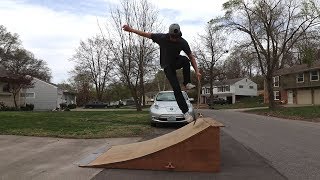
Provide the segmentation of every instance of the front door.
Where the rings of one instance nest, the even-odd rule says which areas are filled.
[[[288,104],[293,104],[293,92],[294,91],[290,90],[288,92],[287,90],[288,96]]]

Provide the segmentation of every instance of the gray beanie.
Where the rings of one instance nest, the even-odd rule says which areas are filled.
[[[175,24],[171,24],[169,27],[169,34],[177,36],[180,36],[181,38],[182,34],[180,28],[180,26],[178,24],[174,23]]]

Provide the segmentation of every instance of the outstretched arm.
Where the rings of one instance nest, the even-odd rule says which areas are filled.
[[[188,55],[188,56],[195,71],[197,76],[198,81],[200,81],[201,77],[201,75],[197,66],[196,60],[195,59],[192,53],[191,53],[189,54]]]
[[[138,35],[151,39],[151,33],[146,32],[138,30],[132,28],[128,25],[125,25],[122,27],[124,31],[131,32],[132,32]]]

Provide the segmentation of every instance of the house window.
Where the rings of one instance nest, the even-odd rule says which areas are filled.
[[[230,86],[225,86],[227,92],[230,92]]]
[[[310,74],[310,80],[313,81],[319,81],[319,71],[311,71]]]
[[[304,82],[304,75],[305,74],[301,73],[297,75],[297,80],[296,78],[297,83],[300,83]]]
[[[249,86],[250,89],[254,89],[254,87],[253,86]]]
[[[210,88],[206,88],[206,94],[210,94]]]
[[[8,83],[4,85],[2,90],[4,91],[2,92],[9,92],[10,88],[9,89],[9,84]]]
[[[35,93],[33,92],[29,92],[31,93],[21,93],[21,97],[30,98],[35,98]]]
[[[218,92],[223,92],[230,91],[230,86],[222,86],[218,87]]]
[[[239,85],[239,88],[243,88],[243,85]]]
[[[274,100],[280,100],[280,92],[278,91],[274,91]]]
[[[274,87],[279,87],[279,76],[275,76],[274,78],[273,76],[273,81]]]

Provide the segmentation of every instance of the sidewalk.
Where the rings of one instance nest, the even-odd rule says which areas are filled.
[[[28,179],[36,180],[54,180],[58,179],[73,180],[89,180],[103,169],[96,169],[82,168],[78,167],[78,162],[85,157],[91,152],[97,149],[108,146],[131,143],[139,140],[141,138],[125,138],[91,139],[70,139],[54,138],[36,137],[0,135],[0,180],[30,180]]]

